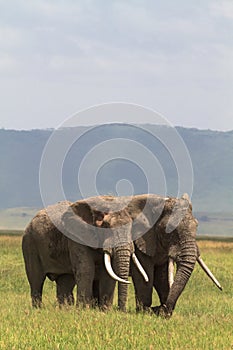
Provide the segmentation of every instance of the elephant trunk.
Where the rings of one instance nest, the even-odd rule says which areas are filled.
[[[179,254],[176,259],[177,267],[177,271],[173,283],[170,283],[170,289],[166,303],[164,306],[166,310],[167,316],[171,316],[173,310],[180,295],[184,289],[189,279],[194,268],[197,256],[197,246],[195,240],[189,240],[191,241],[186,241],[182,243],[181,250]]]
[[[127,280],[129,275],[130,263],[130,259],[132,252],[132,245],[125,245],[127,246],[119,247],[115,247],[114,256],[114,263],[118,276],[124,280]],[[120,310],[125,311],[126,311],[126,307],[128,290],[128,285],[124,283],[119,282],[118,285],[118,306]]]
[[[109,253],[105,252],[104,255],[104,259],[105,267],[107,271],[110,276],[111,277],[115,280],[122,283],[129,284],[131,283],[129,281],[118,276],[113,270],[111,263],[111,257]]]

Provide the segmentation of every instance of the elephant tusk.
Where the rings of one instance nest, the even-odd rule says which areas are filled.
[[[168,267],[168,278],[169,288],[171,288],[174,282],[174,262],[172,258],[169,258]]]
[[[132,259],[139,271],[142,275],[146,283],[147,281],[148,283],[149,279],[144,269],[138,259],[135,253],[132,253]]]
[[[105,252],[104,255],[104,263],[107,271],[110,276],[115,280],[122,283],[128,284],[132,283],[128,281],[121,278],[116,275],[112,268],[111,263],[111,258],[109,254]]]
[[[204,262],[200,256],[197,259],[197,260],[199,264],[209,277],[215,284],[221,291],[222,289],[222,287],[218,281],[210,270]]]

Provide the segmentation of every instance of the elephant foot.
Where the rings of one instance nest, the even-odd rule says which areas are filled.
[[[94,298],[92,301],[92,308],[95,309],[99,308],[99,303],[97,298]]]
[[[66,306],[70,306],[74,305],[74,299],[73,295],[65,296],[61,295],[63,296],[57,296],[57,301],[59,305],[59,307]]]
[[[152,315],[154,314],[152,308],[147,306],[141,306],[136,308],[136,313],[143,313]]]
[[[163,305],[152,307],[151,308],[151,309],[154,313],[157,316],[168,319],[169,318],[172,316],[172,312],[168,310],[167,306],[164,303]]]
[[[33,296],[32,299],[32,307],[35,308],[40,309],[42,306],[42,299],[41,297],[37,297]]]
[[[76,309],[79,310],[92,309],[92,305],[91,303],[83,302],[77,302],[76,305]]]
[[[99,310],[103,312],[107,312],[111,309],[111,305],[107,305],[106,304],[102,305],[99,305]]]

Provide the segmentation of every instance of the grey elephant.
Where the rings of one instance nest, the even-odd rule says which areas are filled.
[[[143,212],[149,221],[151,228],[147,230],[148,222],[144,230],[145,234],[137,238],[137,225],[136,225],[134,245],[136,254],[144,268],[149,279],[146,283],[132,264],[131,269],[132,277],[135,289],[136,303],[136,310],[147,309],[151,306],[152,300],[152,291],[154,287],[158,294],[161,305],[152,308],[155,314],[170,317],[175,307],[177,301],[188,281],[197,261],[220,290],[222,287],[200,257],[200,253],[195,239],[198,221],[194,218],[192,211],[192,206],[186,193],[180,199],[176,198],[165,198],[153,195],[141,195],[133,197],[127,208],[127,211],[134,221]],[[174,261],[177,267],[175,277],[174,274]]]
[[[124,274],[122,275],[126,280],[129,270],[128,266],[130,253],[133,261],[139,260],[143,267],[142,269],[139,264],[131,264],[131,272],[135,290],[137,310],[150,308],[152,300],[152,291],[154,286],[158,294],[161,305],[153,308],[153,311],[158,315],[171,316],[179,297],[186,285],[197,261],[208,275],[221,290],[221,287],[219,283],[204,263],[200,257],[200,253],[196,241],[197,221],[192,213],[192,206],[188,196],[185,194],[181,198],[163,197],[151,194],[147,194],[128,197],[122,197],[102,196],[86,199],[85,201],[93,210],[103,212],[105,218],[112,230],[110,236],[104,238],[106,246],[113,244],[115,250],[124,245],[124,239],[127,243],[134,241],[135,251],[128,245],[128,252],[122,259],[124,262]],[[71,216],[65,212],[64,217],[66,222],[65,226],[69,226],[73,219],[73,232],[75,232],[76,220],[73,210]],[[124,306],[126,299],[127,286],[121,285],[124,291]],[[111,255],[112,251],[107,249],[102,245],[106,256]],[[80,205],[80,201],[70,206],[74,208]],[[177,267],[175,277],[174,274],[174,261]],[[106,234],[98,231],[98,235]],[[79,279],[84,281],[84,276]],[[115,226],[118,230],[113,230]]]
[[[125,210],[115,211],[109,215],[109,208],[113,197],[105,197],[101,202],[101,197],[92,198],[89,203],[85,200],[72,203],[65,201],[48,207],[39,211],[26,228],[22,243],[22,247],[26,272],[31,290],[32,306],[41,307],[43,286],[46,276],[57,284],[57,298],[60,305],[67,301],[70,305],[74,303],[73,288],[77,283],[77,304],[87,306],[97,304],[102,308],[107,310],[112,304],[115,285],[115,281],[119,281],[118,296],[118,305],[121,310],[125,310],[126,304],[130,257],[132,255],[140,270],[146,274],[134,255],[134,245],[132,244],[131,233],[132,220]],[[121,246],[115,243],[116,239],[121,242]],[[115,235],[112,235],[112,228],[115,229]],[[114,272],[113,266],[118,274]],[[113,263],[111,266],[111,257]]]
[[[192,213],[192,206],[187,193],[180,198],[166,197],[159,196],[152,194],[145,194],[128,197],[110,197],[100,196],[87,199],[86,201],[91,208],[103,212],[108,212],[107,217],[111,228],[113,228],[113,223],[110,219],[114,217],[115,224],[118,228],[122,227],[124,232],[123,236],[130,240],[134,241],[135,251],[132,255],[132,260],[138,259],[144,268],[140,269],[136,264],[131,264],[131,273],[135,289],[136,305],[136,310],[147,309],[151,308],[153,286],[156,290],[160,300],[160,305],[152,308],[155,313],[167,317],[171,316],[177,301],[189,279],[197,261],[208,275],[221,290],[221,286],[200,257],[200,253],[196,241],[197,221]],[[126,217],[127,226],[123,221],[123,227],[120,221],[117,223],[117,217],[114,216],[114,212],[122,212],[122,217]],[[112,231],[111,238],[116,240],[120,231]],[[128,268],[125,269],[124,279],[128,273]],[[176,273],[174,277],[174,263],[176,263]],[[129,259],[125,257],[125,264],[128,265]],[[127,287],[123,286],[126,292]],[[127,230],[132,232],[127,234]]]
[[[137,268],[131,263],[131,271],[135,289],[137,310],[146,309],[151,306],[152,292],[153,286],[157,291],[162,305],[152,308],[157,315],[171,316],[177,301],[185,286],[194,268],[197,260],[212,280],[221,288],[218,282],[200,258],[200,254],[195,240],[197,224],[197,220],[193,217],[191,204],[187,196],[180,199],[145,194],[131,197],[120,197],[104,196],[94,197],[68,205],[60,209],[60,204],[45,212],[43,211],[33,219],[26,231],[23,241],[23,249],[27,274],[31,288],[32,300],[33,304],[41,303],[43,281],[46,275],[57,282],[57,296],[62,300],[66,297],[73,301],[72,290],[74,283],[78,283],[77,303],[90,304],[93,297],[97,298],[100,305],[106,307],[111,305],[115,283],[107,274],[120,281],[118,301],[119,307],[124,311],[127,297],[127,289],[126,280],[129,273],[130,256],[136,264]],[[116,271],[120,277],[116,276],[110,264],[111,257]],[[177,266],[177,274],[173,276],[174,261]],[[46,216],[49,211],[49,224]],[[51,218],[56,225],[51,224]],[[106,272],[103,264],[104,260],[106,267]],[[143,266],[139,264],[138,257]]]

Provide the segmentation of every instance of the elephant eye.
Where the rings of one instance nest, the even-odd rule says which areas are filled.
[[[102,221],[104,217],[104,214],[101,212],[96,212],[94,216],[95,216],[95,220],[98,221]]]

